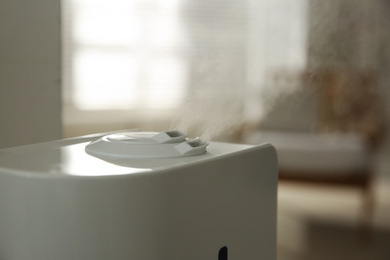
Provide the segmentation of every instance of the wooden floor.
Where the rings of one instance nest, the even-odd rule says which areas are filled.
[[[377,177],[374,183],[375,191],[375,211],[372,228],[371,237],[362,237],[359,233],[359,220],[361,212],[361,194],[358,189],[344,188],[337,188],[326,186],[311,186],[286,182],[279,183],[278,202],[278,260],[309,260],[313,259],[320,260],[324,259],[341,260],[390,260],[390,163],[385,155],[378,163]]]

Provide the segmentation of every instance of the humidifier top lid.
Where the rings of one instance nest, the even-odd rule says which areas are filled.
[[[248,149],[253,146],[216,142],[204,142],[198,138],[188,139],[186,135],[178,131],[165,131],[160,133],[142,132],[127,132],[102,133],[42,143],[3,149],[0,149],[0,178],[5,175],[37,177],[42,178],[62,178],[86,176],[90,177],[97,176],[115,176],[158,171],[208,160],[221,155],[233,153]]]
[[[152,158],[175,158],[199,155],[205,153],[208,143],[198,138],[192,139],[188,139],[186,134],[176,130],[157,132],[124,132],[107,135],[89,144],[85,147],[85,151],[89,154],[97,157],[110,159],[115,158],[149,159]]]

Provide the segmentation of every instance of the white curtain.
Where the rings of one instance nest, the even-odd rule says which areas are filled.
[[[221,128],[225,122],[259,117],[262,109],[260,93],[265,86],[267,73],[281,69],[295,69],[304,67],[306,59],[306,0],[152,0],[63,0],[63,115],[64,123],[81,123],[139,119],[146,120],[156,115],[165,115],[168,121],[173,119],[181,111],[189,114],[179,116],[200,119],[193,124],[202,124],[202,120],[208,124],[214,121],[215,117],[223,118]]]

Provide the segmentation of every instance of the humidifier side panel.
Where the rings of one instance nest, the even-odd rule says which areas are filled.
[[[193,260],[197,259],[208,260],[216,260],[220,249],[227,246],[228,260],[263,259],[276,260],[276,212],[277,180],[277,163],[275,149],[269,145],[265,145],[218,157],[208,161],[188,167],[185,171],[181,170],[171,174],[164,183],[170,186],[171,202],[169,210],[172,214],[170,218],[172,230],[169,239],[174,241],[175,259],[182,259]]]
[[[28,178],[21,176],[5,174],[0,176],[0,260],[66,260],[70,259],[81,260],[134,259],[152,260],[157,259],[172,259],[171,249],[170,233],[172,228],[168,225],[167,204],[171,203],[167,198],[167,187],[163,183],[162,175],[131,175],[112,178]]]
[[[24,185],[16,178],[10,175],[4,174],[0,171],[0,259],[11,260],[22,259],[31,260],[30,253],[27,249],[29,246],[28,241],[24,238],[28,227],[27,224],[26,214],[24,206],[24,196],[23,191]]]

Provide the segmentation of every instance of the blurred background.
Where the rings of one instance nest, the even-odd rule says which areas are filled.
[[[174,128],[210,140],[256,144],[269,141],[276,146],[279,158],[280,176],[278,200],[278,259],[390,259],[390,143],[389,138],[390,106],[390,2],[383,0],[342,0],[332,1],[310,0],[169,0],[165,1],[149,0],[35,0],[2,0],[0,6],[0,148],[71,137],[92,133],[129,129],[160,131]]]

